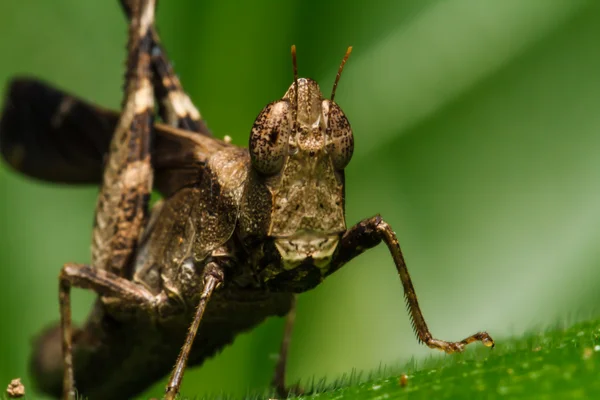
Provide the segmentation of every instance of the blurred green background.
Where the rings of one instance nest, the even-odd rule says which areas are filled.
[[[600,314],[600,89],[600,2],[572,0],[400,0],[330,2],[257,0],[252,2],[179,0],[159,3],[158,26],[164,43],[185,86],[215,133],[232,135],[235,143],[245,145],[253,120],[265,104],[282,96],[292,79],[289,45],[297,44],[300,75],[317,79],[327,94],[347,45],[355,46],[335,97],[353,124],[356,147],[354,158],[347,170],[347,224],[380,212],[398,233],[424,314],[435,336],[454,340],[485,328],[498,339],[565,320]],[[63,262],[89,262],[89,247],[96,188],[59,187],[28,180],[0,165],[0,389],[18,375],[30,386],[27,370],[31,339],[39,330],[58,319],[57,274]],[[333,378],[354,368],[360,371],[426,357],[432,352],[416,343],[404,306],[401,286],[387,250],[382,246],[361,256],[316,289],[300,296],[289,366],[289,379]],[[100,104],[116,108],[120,104],[126,29],[117,1],[25,0],[0,2],[0,86],[16,75],[34,75]],[[227,392],[238,395],[268,386],[284,322],[273,318],[252,333],[243,335],[219,356],[186,374],[182,391],[185,395]],[[93,296],[77,290],[74,314],[80,322],[87,314]],[[159,384],[152,393],[162,393]]]

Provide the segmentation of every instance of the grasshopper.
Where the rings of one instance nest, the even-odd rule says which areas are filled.
[[[351,47],[340,65],[330,97],[325,99],[316,81],[298,77],[295,46],[292,50],[294,80],[282,98],[265,106],[252,126],[247,150],[212,136],[200,114],[183,89],[164,50],[154,26],[155,0],[120,0],[130,22],[125,92],[121,113],[99,108],[34,79],[15,79],[10,86],[0,124],[0,151],[9,165],[26,175],[51,182],[101,184],[93,232],[91,265],[64,264],[59,277],[60,323],[37,338],[31,365],[40,390],[48,394],[74,400],[77,391],[90,399],[125,399],[134,396],[171,371],[164,398],[173,400],[178,394],[186,366],[197,365],[270,316],[287,316],[285,332],[273,382],[280,396],[291,392],[285,385],[285,363],[293,325],[296,294],[310,290],[355,257],[383,242],[388,247],[403,287],[412,325],[420,342],[447,353],[462,352],[467,344],[478,341],[492,347],[495,341],[484,331],[454,343],[433,338],[425,322],[396,235],[379,214],[348,228],[345,220],[344,169],[351,160],[354,144],[352,129],[341,107],[334,101],[336,88]],[[87,288],[99,295],[86,323],[80,329],[71,325],[71,287]],[[164,197],[150,209],[148,199],[153,189]],[[153,121],[156,110],[163,123]]]

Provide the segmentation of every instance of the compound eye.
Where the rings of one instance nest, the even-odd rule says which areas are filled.
[[[352,130],[348,120],[340,107],[335,103],[328,100],[324,100],[322,106],[323,111],[327,125],[328,141],[327,150],[331,157],[334,168],[338,170],[344,169],[350,161],[353,153],[354,143]]]
[[[249,148],[252,164],[260,173],[268,175],[274,174],[280,171],[283,165],[287,152],[288,142],[291,126],[291,110],[289,102],[284,100],[275,102],[268,105],[263,109],[256,119],[251,132],[249,143]]]

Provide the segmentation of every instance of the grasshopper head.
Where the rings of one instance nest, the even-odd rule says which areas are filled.
[[[349,162],[353,152],[353,136],[349,122],[340,107],[331,99],[324,99],[318,84],[310,79],[296,78],[281,100],[268,104],[257,117],[251,133],[249,148],[253,168],[260,174],[265,176],[271,199],[270,220],[266,234],[275,240],[275,245],[282,258],[285,269],[291,269],[307,261],[320,268],[326,268],[336,248],[341,234],[346,230],[344,211],[344,169]]]

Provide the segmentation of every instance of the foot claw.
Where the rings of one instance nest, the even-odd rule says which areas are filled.
[[[494,340],[489,335],[487,332],[482,332],[480,335],[480,341],[487,347],[489,347],[494,348],[495,344]]]

